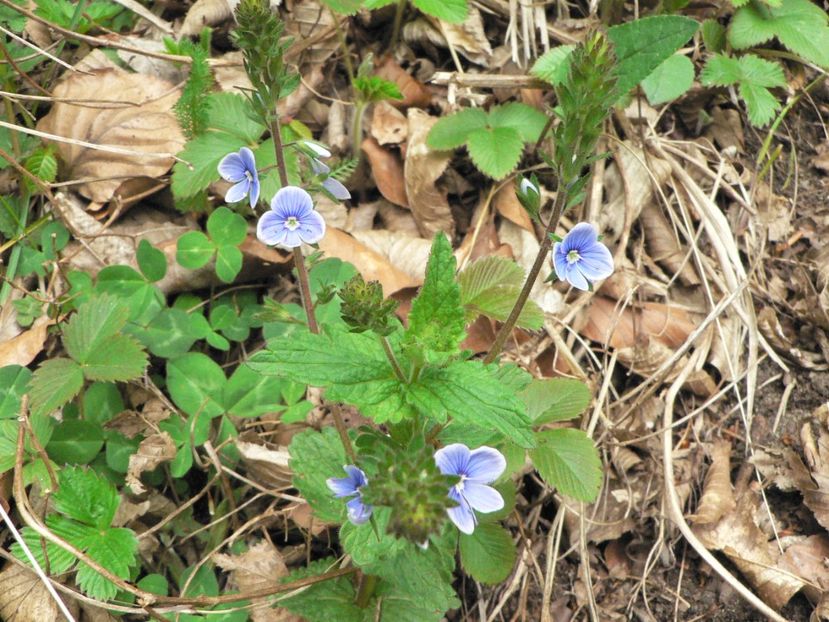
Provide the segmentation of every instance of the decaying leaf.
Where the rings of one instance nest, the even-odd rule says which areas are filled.
[[[391,82],[395,83],[403,96],[403,100],[391,100],[391,105],[403,109],[411,107],[425,108],[429,106],[432,96],[428,88],[402,68],[391,56],[384,56],[377,64],[375,70],[376,75]]]
[[[669,270],[671,275],[678,275],[683,284],[690,286],[700,285],[701,281],[695,270],[693,262],[688,260],[689,250],[687,245],[677,240],[675,231],[659,208],[651,202],[643,206],[640,216],[640,222],[644,231],[646,245],[651,258],[660,263]]]
[[[403,207],[410,207],[406,191],[403,166],[398,155],[391,150],[381,146],[374,137],[366,137],[361,144],[361,148],[367,156],[377,188],[385,199],[394,204]]]
[[[474,63],[487,67],[493,54],[491,46],[484,31],[483,21],[479,10],[471,5],[465,22],[457,24],[450,23],[429,17],[427,18],[434,28],[436,35],[429,38],[434,42],[445,47],[450,46],[462,55]]]
[[[826,533],[807,537],[787,547],[779,563],[779,567],[801,578],[809,583],[803,587],[805,592],[813,602],[818,600],[829,588],[829,567],[826,562],[829,558],[829,537]]]
[[[16,364],[26,366],[32,362],[42,350],[48,334],[48,327],[55,323],[54,319],[43,316],[34,321],[29,329],[23,331],[14,337],[0,343],[0,367]]]
[[[408,134],[408,123],[405,115],[387,101],[383,100],[375,105],[372,115],[370,132],[379,145],[398,144],[405,142]]]
[[[264,486],[276,489],[290,485],[292,473],[288,466],[289,454],[286,448],[271,449],[259,443],[237,439],[235,443],[250,476],[256,481]]]
[[[405,187],[410,207],[422,236],[431,239],[437,231],[444,231],[451,239],[454,234],[455,225],[446,196],[437,186],[437,180],[443,173],[452,157],[445,152],[432,151],[426,144],[427,135],[438,119],[416,108],[411,108],[408,112],[408,133],[409,139],[404,166]]]
[[[232,18],[235,5],[238,4],[238,0],[196,0],[188,11],[182,24],[179,33],[179,37],[191,37],[199,35],[203,28],[215,26],[222,23],[227,20]]]
[[[103,151],[67,142],[54,143],[64,166],[63,178],[91,180],[77,186],[77,192],[101,205],[117,196],[122,204],[158,184],[154,179],[166,173],[174,162],[172,155],[183,149],[185,140],[172,109],[180,94],[174,84],[153,76],[130,73],[112,64],[109,68],[93,70],[89,73],[71,73],[54,88],[54,97],[67,101],[57,101],[50,112],[37,123],[38,130],[74,140],[113,147],[120,152]],[[114,102],[111,106],[67,103],[75,99],[105,99]]]
[[[142,473],[153,470],[162,463],[172,460],[176,454],[176,446],[170,435],[166,432],[157,432],[142,440],[136,452],[129,457],[128,470],[126,476],[126,482],[135,494],[142,494],[146,489],[141,482],[140,477]]]
[[[716,441],[711,448],[711,464],[707,473],[703,490],[703,494],[696,512],[691,518],[694,524],[698,525],[715,523],[726,513],[733,511],[735,504],[731,482],[730,463],[731,443],[727,441]]]
[[[392,265],[421,284],[425,276],[425,269],[431,247],[431,240],[412,236],[403,232],[396,233],[385,230],[364,230],[353,232],[353,236],[367,247],[386,258]]]
[[[527,211],[521,204],[516,194],[514,186],[509,183],[502,186],[493,197],[493,206],[500,215],[522,228],[532,233],[534,232],[533,223]]]
[[[33,571],[13,563],[8,563],[0,575],[0,618],[6,622],[63,622],[64,618],[57,605],[42,582]],[[72,615],[77,616],[78,608],[76,600],[65,601]]]

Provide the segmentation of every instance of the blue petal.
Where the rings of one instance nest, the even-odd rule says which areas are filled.
[[[458,475],[465,474],[470,455],[470,451],[468,447],[459,443],[454,443],[440,449],[435,454],[435,461],[442,474],[447,475]]]
[[[279,214],[285,220],[290,217],[294,217],[301,221],[308,212],[313,211],[313,201],[309,193],[303,189],[295,186],[287,186],[280,189],[273,198],[271,202],[271,210]]]
[[[319,212],[313,210],[300,219],[300,225],[295,232],[299,234],[300,239],[307,244],[314,244],[320,241],[325,236],[326,227],[324,219]]]
[[[463,495],[472,509],[483,513],[487,513],[497,511],[504,507],[504,501],[501,495],[497,490],[490,486],[467,481],[464,486]]]
[[[242,161],[246,169],[251,175],[253,178],[258,179],[258,176],[255,159],[253,152],[247,147],[242,147],[239,152]]]
[[[343,468],[356,487],[357,488],[367,485],[368,481],[364,471],[357,467],[353,465],[345,465]]]
[[[365,504],[359,496],[346,503],[348,518],[354,524],[359,525],[368,521],[372,513],[373,509],[372,505]]]
[[[260,191],[260,184],[258,176],[254,176],[254,177],[250,184],[250,194],[249,199],[251,208],[255,209],[259,199]]]
[[[482,446],[472,451],[469,456],[465,474],[470,481],[486,484],[494,481],[498,479],[504,471],[506,467],[506,461],[504,457],[498,450],[486,446]]]
[[[553,257],[554,267],[557,277],[561,280],[565,280],[568,272],[568,264],[566,256],[566,253],[563,248],[563,244],[559,242],[555,242],[553,250]]]
[[[312,170],[315,175],[329,174],[331,170],[329,166],[314,157],[310,162]]]
[[[461,497],[458,506],[447,509],[447,513],[450,519],[457,527],[460,531],[466,534],[472,534],[477,522],[474,514],[468,503]]]
[[[261,216],[257,224],[257,238],[265,244],[271,246],[284,243],[288,231],[284,224],[286,220],[275,212],[269,211]]]
[[[597,241],[598,233],[595,227],[589,223],[583,222],[576,225],[565,237],[562,244],[565,254],[572,250],[580,251],[589,247]]]
[[[327,158],[331,156],[331,152],[323,146],[311,141],[307,140],[303,140],[302,143],[304,145],[316,154],[318,157]]]
[[[218,165],[218,171],[222,178],[230,182],[238,182],[246,179],[246,168],[244,162],[238,153],[231,153],[222,158]]]
[[[304,242],[301,231],[299,228],[293,231],[286,229],[286,234],[284,240],[280,244],[280,246],[286,247],[291,249],[299,247]]]
[[[328,478],[326,481],[327,486],[337,498],[347,497],[356,494],[357,490],[353,485],[353,481],[348,477],[343,478]]]
[[[580,259],[577,263],[580,272],[589,280],[594,281],[606,278],[612,274],[614,270],[613,259],[612,255],[607,247],[600,242],[596,242],[592,247],[580,253]]]
[[[586,291],[589,289],[589,282],[581,272],[578,267],[578,263],[569,265],[564,277],[572,286],[579,290]]]
[[[225,196],[225,201],[228,203],[235,203],[244,199],[250,188],[250,183],[246,178],[238,183],[237,183],[228,190]]]
[[[330,177],[323,181],[322,186],[337,199],[342,201],[350,199],[351,197],[349,190],[339,181]]]

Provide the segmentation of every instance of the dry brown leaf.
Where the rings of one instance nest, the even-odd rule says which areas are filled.
[[[396,205],[403,207],[410,207],[406,191],[403,165],[398,155],[389,149],[381,147],[373,137],[367,137],[362,141],[361,146],[367,157],[377,188],[385,199]]]
[[[42,350],[48,334],[48,327],[56,321],[43,315],[33,323],[31,328],[4,342],[0,343],[0,367],[15,364],[23,366],[29,365]]]
[[[455,226],[445,192],[438,189],[437,180],[443,173],[452,157],[445,152],[432,151],[426,144],[427,135],[438,119],[416,108],[409,108],[408,113],[408,143],[404,166],[405,188],[409,205],[422,236],[431,239],[437,231],[443,231],[453,238]]]
[[[380,201],[378,207],[378,211],[384,227],[389,231],[397,233],[403,233],[413,237],[419,236],[419,231],[411,211],[406,209],[401,208],[387,201]]]
[[[413,237],[404,233],[397,233],[385,230],[365,230],[353,232],[353,236],[368,248],[386,258],[391,265],[403,272],[413,279],[419,284],[423,282],[425,275],[425,270],[431,246],[430,240],[418,237]]]
[[[408,123],[405,115],[396,108],[391,105],[388,101],[384,100],[375,105],[373,110],[370,131],[371,135],[375,138],[379,145],[398,144],[405,142],[408,134]]]
[[[59,610],[57,605],[42,582],[33,571],[9,562],[0,574],[0,618],[5,622],[63,622],[65,618]],[[70,612],[77,618],[78,612],[78,606],[75,600],[65,601]]]
[[[191,37],[199,35],[203,28],[215,26],[224,22],[232,18],[235,5],[238,4],[238,0],[196,0],[187,13],[179,31],[179,37]]]
[[[301,59],[299,75],[306,76],[310,68],[322,68],[325,63],[338,48],[338,42],[335,27],[335,15],[317,0],[301,0],[292,4],[288,19],[286,19],[286,33],[293,36],[297,42],[303,42],[315,39],[314,43],[303,49]],[[327,29],[328,35],[323,34]]]
[[[690,519],[693,523],[698,525],[715,523],[725,514],[734,510],[736,504],[734,499],[731,482],[730,461],[731,443],[727,441],[716,441],[711,449],[711,464],[706,475],[702,496],[696,512]]]
[[[407,72],[390,56],[384,56],[376,66],[375,74],[384,79],[395,83],[403,96],[403,100],[394,100],[390,102],[394,107],[403,108],[416,107],[425,108],[429,106],[433,95],[426,86]]]
[[[505,184],[498,191],[493,198],[493,206],[500,215],[529,232],[534,233],[533,223],[527,211],[519,201],[514,188],[513,184]]]
[[[580,332],[590,339],[601,343],[605,343],[614,348],[633,347],[643,339],[656,340],[672,348],[681,346],[697,325],[693,317],[685,310],[671,305],[653,302],[645,302],[638,308],[627,307],[620,312],[615,301],[602,296],[595,296],[588,307],[587,320]]]
[[[646,244],[648,252],[652,259],[660,263],[670,271],[672,277],[676,273],[684,285],[693,286],[699,285],[701,281],[694,267],[694,262],[687,260],[688,250],[676,238],[675,230],[670,224],[659,207],[652,203],[648,203],[642,208],[639,221],[642,225]]]
[[[713,141],[726,156],[733,158],[739,153],[743,153],[745,144],[741,112],[732,108],[725,109],[719,106],[714,106],[711,112],[712,122],[707,128],[704,135]]]
[[[804,591],[809,595],[811,600],[815,601],[829,589],[829,567],[827,563],[829,556],[829,537],[825,534],[809,536],[798,542],[787,547],[779,563],[778,567],[795,575],[812,584],[804,586]]]
[[[288,464],[290,456],[286,448],[271,449],[259,443],[237,439],[235,443],[248,472],[254,480],[267,487],[275,489],[290,486],[292,472],[289,468]]]
[[[437,33],[441,35],[436,42],[444,47],[449,46],[474,63],[485,67],[489,67],[493,52],[485,33],[483,22],[480,12],[477,8],[470,6],[467,18],[464,22],[457,24],[450,23],[432,18],[427,18]]]
[[[825,142],[817,146],[816,151],[816,155],[813,157],[811,162],[813,166],[827,174],[829,174],[829,142]]]
[[[83,622],[118,622],[120,618],[117,618],[104,609],[97,607],[95,607],[88,603],[81,603],[80,607],[83,614]]]
[[[110,68],[95,70],[88,74],[72,73],[54,88],[54,97],[68,100],[105,98],[117,102],[131,102],[132,106],[104,108],[76,105],[62,101],[55,103],[51,111],[37,123],[38,130],[68,138],[124,149],[127,153],[112,153],[64,142],[54,143],[66,168],[63,176],[69,179],[108,178],[77,185],[77,192],[102,205],[117,196],[122,204],[158,184],[154,179],[166,173],[174,162],[172,156],[183,148],[185,139],[172,108],[181,93],[174,84],[153,76],[130,73],[115,66]]]
[[[214,77],[217,85],[224,92],[234,92],[241,93],[254,88],[244,68],[243,61],[243,55],[241,50],[235,50],[217,57],[223,64],[214,67]]]
[[[169,433],[161,431],[151,435],[141,441],[136,452],[129,457],[128,470],[126,476],[126,482],[135,494],[143,494],[146,490],[140,480],[141,474],[154,469],[162,463],[172,460],[176,454],[176,445]]]
[[[344,261],[352,263],[367,281],[375,280],[380,282],[386,296],[405,288],[417,286],[419,282],[392,265],[385,257],[370,249],[347,233],[334,228],[327,228],[325,237],[320,241],[319,246],[329,257],[336,257]]]
[[[278,550],[268,540],[263,540],[251,546],[245,553],[237,555],[213,554],[213,560],[218,566],[230,573],[230,585],[242,592],[247,592],[264,589],[277,583],[288,574],[288,569]],[[267,599],[254,600],[251,616],[253,622],[301,622],[303,619],[280,608],[273,608]]]

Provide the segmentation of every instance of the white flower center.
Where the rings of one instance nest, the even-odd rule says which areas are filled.
[[[285,226],[288,230],[293,231],[297,229],[300,225],[300,224],[296,217],[290,216],[292,217],[287,218],[285,222]]]
[[[455,485],[455,489],[456,489],[458,493],[462,493],[464,489],[464,483],[467,478],[468,478],[467,475],[461,474],[460,477],[460,481]]]
[[[244,173],[246,178],[250,183],[253,179],[252,173],[248,170],[245,170]]]
[[[567,253],[567,257],[566,257],[568,264],[573,264],[578,262],[581,258],[579,252],[576,250],[572,250]]]

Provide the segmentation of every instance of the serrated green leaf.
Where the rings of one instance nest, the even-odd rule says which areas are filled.
[[[490,584],[496,584],[504,580],[511,572],[516,559],[516,548],[509,533],[499,524],[478,524],[474,531],[471,535],[460,534],[459,546],[461,561],[464,571],[477,581]]]
[[[86,549],[87,555],[118,577],[126,580],[130,578],[130,567],[136,564],[136,555],[138,548],[138,541],[133,530],[124,528],[111,528],[98,531],[87,544]],[[94,598],[105,600],[110,600],[116,596],[119,588],[83,562],[79,562],[76,580],[81,589]]]
[[[772,87],[783,87],[786,83],[782,68],[778,63],[765,60],[751,54],[746,54],[737,59],[727,57],[718,54],[709,59],[701,73],[701,83],[708,86],[726,86],[737,84],[741,98],[746,102],[749,119],[755,126],[762,126],[769,122],[780,104],[768,89]]]
[[[171,189],[176,199],[187,199],[195,196],[220,178],[217,167],[222,158],[229,153],[236,152],[242,147],[248,145],[247,141],[237,136],[224,132],[209,131],[190,140],[178,156],[186,162],[177,161],[173,167]],[[240,121],[244,122],[244,116]]]
[[[467,18],[468,12],[468,6],[466,0],[413,0],[413,4],[421,11],[426,14],[449,23],[462,23]]]
[[[144,239],[140,241],[136,251],[136,261],[143,275],[151,282],[159,281],[166,275],[167,267],[166,255],[160,250],[152,245],[148,240]]]
[[[494,128],[509,127],[515,129],[519,134],[522,140],[526,142],[533,142],[537,141],[549,118],[544,113],[533,107],[519,102],[513,102],[493,107],[488,113],[489,125]]]
[[[511,127],[497,127],[476,130],[468,136],[467,148],[475,166],[482,172],[496,180],[502,179],[516,168],[519,162],[523,151],[524,143],[518,131]]]
[[[618,89],[620,96],[625,94],[653,71],[663,62],[681,48],[694,34],[699,26],[698,22],[687,17],[672,15],[662,15],[643,18],[609,28],[607,34],[614,45],[617,61]]]
[[[374,103],[385,100],[402,100],[403,96],[397,84],[375,75],[355,77],[352,83],[360,99],[365,102],[370,102]]]
[[[101,426],[90,421],[68,419],[57,425],[46,448],[47,453],[51,459],[58,464],[87,464],[95,458],[103,446],[104,440]]]
[[[249,146],[257,142],[267,128],[259,121],[255,120],[250,103],[246,97],[238,93],[226,92],[212,93],[208,96],[208,129],[226,133],[238,138]],[[239,147],[220,153],[219,160],[231,151],[238,151]],[[218,172],[215,177],[218,179]]]
[[[684,55],[675,54],[663,62],[649,75],[640,83],[650,103],[655,106],[678,98],[690,89],[693,83],[694,75],[694,67],[692,61]]]
[[[409,325],[404,338],[407,346],[421,348],[429,351],[441,353],[455,353],[465,334],[464,311],[460,301],[460,289],[455,280],[456,261],[452,251],[451,243],[441,231],[435,235],[427,264],[424,284],[414,301],[408,319]]]
[[[208,419],[217,416],[224,412],[222,393],[227,382],[222,368],[205,354],[193,352],[168,361],[167,366],[167,381],[168,389],[173,400],[184,412],[192,416],[198,415]]]
[[[210,216],[207,221],[206,227],[210,237],[217,247],[226,246],[238,246],[244,241],[247,235],[247,223],[243,217],[224,206],[219,206]]]
[[[349,577],[340,577],[315,583],[287,598],[279,599],[279,605],[310,622],[330,622],[334,620],[341,622],[365,622],[365,610],[359,608],[355,603],[356,594],[354,586]],[[281,580],[284,582],[290,582],[321,575],[338,567],[339,561],[333,558],[326,558],[311,562],[306,566],[295,570]]]
[[[61,547],[48,541],[45,542],[45,553],[41,536],[31,528],[27,526],[21,529],[21,534],[30,551],[43,570],[48,567],[51,574],[56,575],[68,571],[74,564],[76,559],[72,554]],[[28,558],[18,543],[14,542],[11,547],[12,554],[31,566]],[[47,519],[47,527],[54,532],[54,519],[68,520],[51,514]]]
[[[68,467],[60,471],[59,478],[60,485],[58,490],[53,496],[56,511],[83,524],[102,529],[109,527],[114,517],[119,504],[119,498],[116,488],[92,470],[76,467]]]
[[[19,365],[9,365],[0,368],[0,419],[16,419],[20,414],[20,408],[22,396],[26,391],[32,376],[31,372],[26,368]]]
[[[487,113],[478,108],[467,108],[440,119],[432,127],[427,137],[427,144],[431,149],[440,150],[452,150],[465,144],[469,136],[473,131],[486,128],[488,120]]]
[[[148,363],[148,356],[137,340],[127,335],[117,335],[108,338],[96,346],[81,366],[85,377],[91,380],[102,381],[127,381],[141,376]]]
[[[68,322],[64,330],[63,337],[64,346],[71,357],[79,363],[84,364],[103,343],[117,334],[129,319],[129,308],[115,297],[108,295],[103,295],[79,306],[77,311]]]
[[[202,267],[210,261],[216,251],[216,246],[208,238],[205,234],[199,231],[191,231],[182,235],[177,242],[177,247],[176,260],[183,267],[194,270]]]
[[[531,74],[546,82],[554,86],[561,84],[566,78],[570,67],[570,55],[576,47],[575,45],[561,45],[549,50],[537,59],[530,71]]]
[[[24,164],[24,168],[42,181],[49,183],[54,182],[57,176],[58,163],[54,153],[50,148],[43,148],[38,150],[27,159]]]
[[[808,60],[824,67],[829,67],[829,17],[825,11],[809,0],[787,0],[776,7],[760,8],[754,4],[750,4],[737,10],[728,29],[728,40],[735,49],[744,49],[762,44],[775,37],[788,49]]]
[[[601,461],[593,441],[581,430],[561,428],[537,433],[538,447],[530,450],[530,456],[536,469],[547,484],[556,488],[560,493],[585,502],[592,502],[597,496],[602,480]]]
[[[556,421],[568,420],[578,416],[588,407],[592,398],[589,388],[580,381],[568,378],[554,378],[550,379],[535,379],[518,395],[526,406],[528,415],[535,426]]]
[[[47,360],[35,371],[30,382],[30,391],[31,409],[34,414],[47,414],[65,404],[79,392],[83,385],[84,377],[80,366],[73,360],[59,357]]]
[[[493,256],[488,256],[473,262],[458,275],[458,283],[461,289],[461,302],[465,309],[467,322],[474,320],[479,314],[499,321],[505,321],[518,297],[525,275],[523,269],[514,262],[504,258]],[[539,329],[544,319],[543,312],[537,304],[528,299],[516,323],[520,328]]]
[[[293,475],[293,482],[319,519],[326,522],[341,523],[346,515],[346,499],[336,499],[326,483],[327,478],[338,478],[347,476],[342,468],[347,462],[345,451],[338,435],[332,427],[326,427],[320,432],[310,429],[304,431],[294,436],[289,447],[290,459],[289,465]]]
[[[83,413],[85,419],[101,425],[109,421],[124,410],[124,403],[116,384],[110,383],[96,382],[87,387],[84,392],[82,400]]]
[[[726,30],[724,26],[714,19],[707,19],[702,22],[701,32],[704,44],[707,51],[713,53],[719,53],[724,50],[726,41]]]
[[[228,284],[232,283],[241,270],[243,263],[243,255],[240,249],[235,246],[222,246],[217,249],[215,268],[216,273],[220,280]]]

